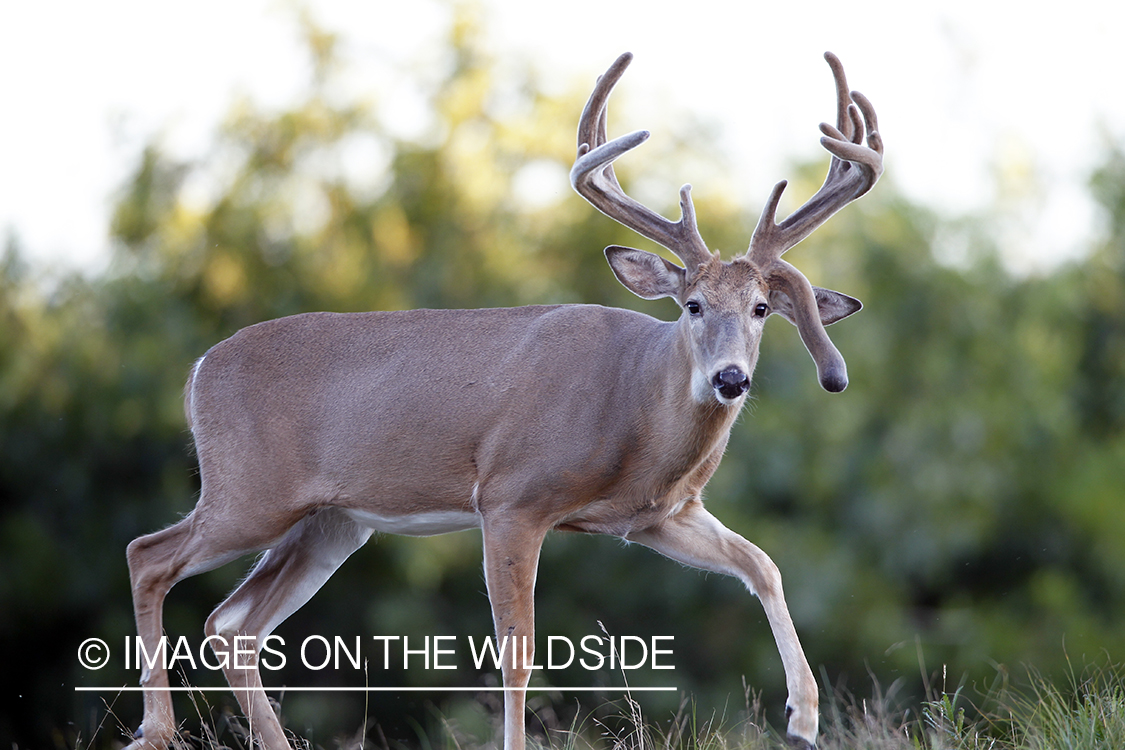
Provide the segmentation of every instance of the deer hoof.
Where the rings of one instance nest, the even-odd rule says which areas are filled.
[[[155,731],[149,732],[147,736],[143,724],[132,734],[132,742],[123,749],[126,750],[165,750],[173,745],[175,739],[174,735],[168,737],[162,741],[162,735],[160,731]]]
[[[816,750],[816,745],[797,735],[787,734],[787,745],[795,750]]]

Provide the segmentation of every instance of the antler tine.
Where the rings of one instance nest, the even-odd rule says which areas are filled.
[[[629,197],[620,186],[612,166],[613,161],[642,143],[650,137],[649,131],[638,131],[609,141],[607,135],[607,105],[610,94],[632,59],[632,53],[623,53],[598,80],[579,121],[577,157],[570,174],[572,187],[598,210],[625,226],[673,251],[690,271],[711,257],[697,228],[694,208],[690,195],[690,184],[680,190],[681,219],[674,223]]]
[[[872,188],[882,173],[883,145],[874,108],[869,100],[857,91],[849,91],[842,63],[836,56],[829,52],[824,54],[834,74],[837,97],[837,126],[821,123],[821,144],[832,156],[827,176],[818,192],[780,224],[776,223],[776,210],[786,182],[777,183],[764,209],[748,250],[749,257],[760,265],[768,265],[780,259],[782,254],[805,238],[844,206],[862,196]]]
[[[837,104],[837,119],[836,128],[846,134],[849,140],[854,136],[857,129],[863,125],[853,117],[854,113],[850,91],[847,85],[846,76],[842,63],[837,56],[830,52],[826,52],[824,56],[830,67],[835,81]]]
[[[627,52],[618,57],[604,75],[598,77],[595,87],[586,104],[580,119],[578,131],[578,146],[581,151],[584,144],[588,150],[606,143],[606,118],[608,99],[614,87],[632,60],[632,53]]]

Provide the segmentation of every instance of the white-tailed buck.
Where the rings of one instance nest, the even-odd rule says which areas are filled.
[[[534,642],[533,594],[541,543],[552,529],[605,534],[645,545],[687,565],[736,576],[760,599],[779,648],[788,686],[789,736],[800,746],[816,743],[819,692],[785,604],[778,569],[760,549],[728,529],[705,510],[700,493],[719,463],[749,387],[766,318],[775,312],[796,325],[828,392],[847,387],[846,365],[823,327],[861,309],[858,300],[814,286],[780,256],[841,208],[868,191],[882,172],[882,143],[869,100],[847,88],[841,63],[828,53],[837,89],[837,125],[821,124],[823,146],[833,155],[826,180],[814,197],[780,224],[774,219],[785,181],[774,188],[746,253],[725,263],[700,238],[687,185],[680,192],[682,219],[673,223],[625,195],[611,163],[647,139],[645,131],[607,141],[605,104],[632,57],[626,53],[600,78],[581,117],[572,185],[592,206],[679,256],[683,268],[649,252],[614,246],[605,253],[620,283],[646,300],[672,296],[683,310],[675,323],[596,305],[298,315],[250,326],[210,349],[191,371],[184,400],[199,459],[202,495],[192,513],[173,526],[130,543],[128,557],[137,627],[148,653],[157,653],[165,595],[176,582],[256,551],[265,551],[243,583],[206,620],[207,635],[254,637],[257,644],[310,597],[374,531],[422,536],[480,527],[487,588],[497,636]],[[225,673],[260,745],[275,750],[288,745],[256,670],[230,666]],[[132,748],[166,748],[176,730],[165,668],[144,669],[144,717]],[[505,658],[505,750],[524,748],[524,693],[531,671]]]

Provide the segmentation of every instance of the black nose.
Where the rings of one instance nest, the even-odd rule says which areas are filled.
[[[729,367],[714,375],[712,382],[713,387],[725,398],[733,400],[744,394],[749,388],[750,380],[747,374],[737,367]]]

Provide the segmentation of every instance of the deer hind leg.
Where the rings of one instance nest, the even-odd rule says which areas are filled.
[[[498,645],[501,654],[504,691],[504,750],[525,750],[525,690],[531,677],[534,649],[534,589],[540,550],[546,531],[511,519],[486,518],[482,525],[486,585],[492,610]]]
[[[164,600],[169,590],[180,580],[212,569],[254,550],[230,539],[217,539],[202,533],[197,521],[198,510],[179,522],[161,531],[140,537],[128,544],[127,555],[138,634],[147,654],[154,655],[160,653],[160,641],[163,634],[162,612]],[[142,669],[141,684],[147,688],[144,693],[144,715],[134,743],[129,746],[129,750],[163,750],[173,741],[176,726],[170,693],[161,689],[169,686],[168,673],[162,659],[157,659],[155,665]]]
[[[205,627],[206,635],[220,638],[216,646],[227,650],[224,671],[260,747],[271,750],[288,747],[288,741],[263,689],[257,656],[270,633],[290,615],[306,603],[350,555],[366,542],[372,533],[372,529],[358,525],[338,509],[327,508],[315,511],[298,522],[281,541],[266,552],[238,588],[211,613]],[[252,657],[235,660],[235,638],[242,638],[240,649],[254,650]]]
[[[791,742],[802,747],[814,748],[818,729],[818,687],[805,657],[783,595],[780,574],[776,566],[763,551],[724,526],[696,500],[685,506],[681,512],[650,529],[629,534],[627,539],[650,547],[672,559],[687,565],[740,578],[762,603],[782,659],[789,695],[787,705],[789,720],[787,729]]]

